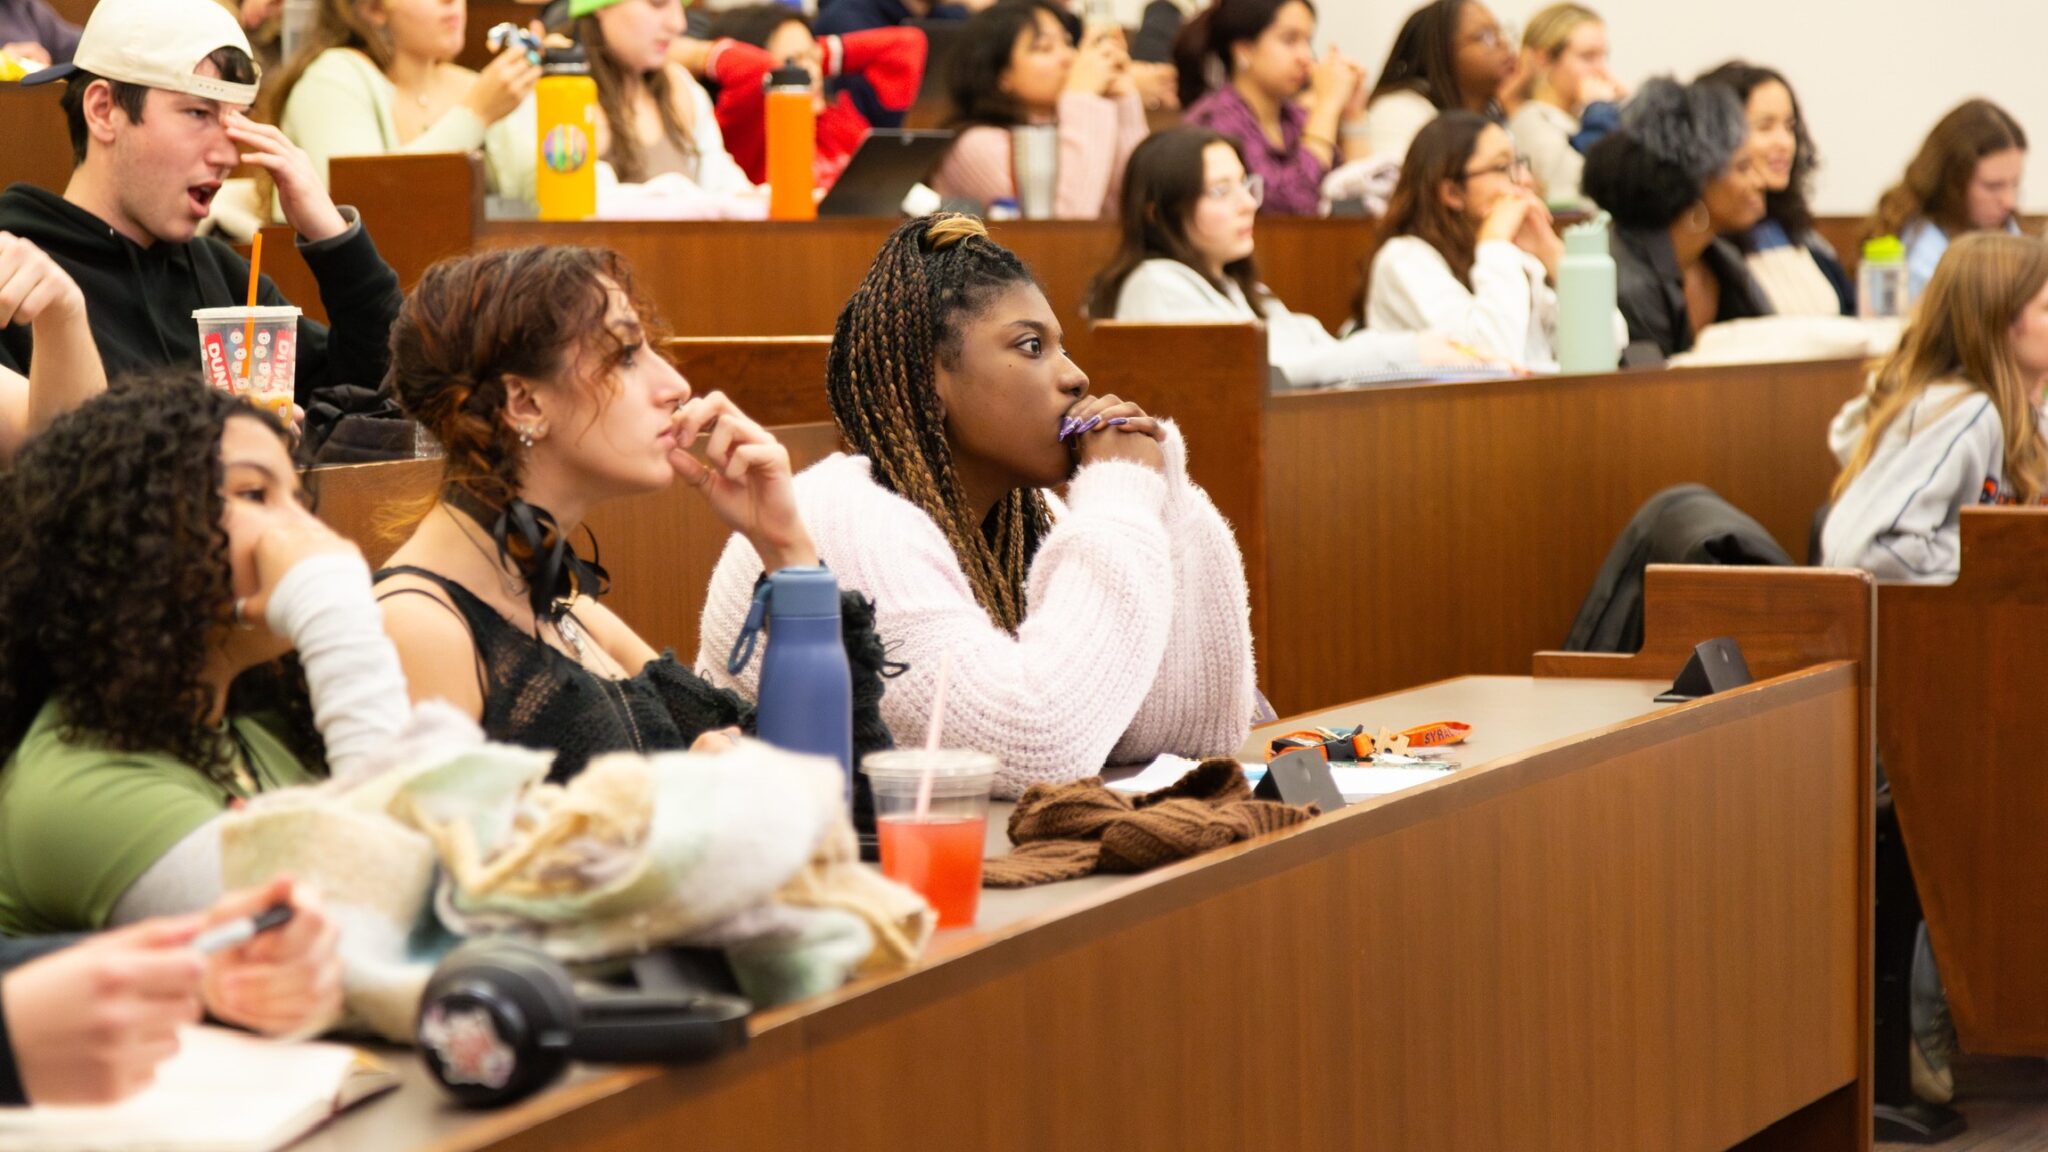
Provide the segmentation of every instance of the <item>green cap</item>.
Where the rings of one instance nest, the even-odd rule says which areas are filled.
[[[580,18],[591,14],[620,2],[620,0],[570,0],[569,11],[570,18]]]
[[[1905,258],[1905,248],[1896,236],[1885,235],[1866,240],[1862,246],[1862,261],[1868,263],[1902,263]]]

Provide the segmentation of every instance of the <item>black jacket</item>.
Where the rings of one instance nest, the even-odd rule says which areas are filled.
[[[0,194],[0,229],[30,240],[60,264],[80,286],[86,300],[91,328],[108,376],[152,368],[187,366],[198,372],[201,353],[192,312],[201,308],[233,305],[245,302],[249,263],[226,244],[209,236],[178,244],[136,245],[91,213],[46,190],[17,183]],[[338,237],[298,247],[317,282],[332,327],[301,318],[295,398],[308,413],[308,439],[317,446],[341,414],[389,409],[378,395],[389,364],[389,331],[402,302],[398,279],[350,209],[351,227]],[[0,364],[25,374],[33,355],[30,330],[17,326],[0,331]],[[260,282],[259,301],[268,307],[289,304],[267,276]]]
[[[1653,341],[1666,357],[1691,349],[1695,342],[1680,269],[1667,229],[1617,227],[1611,235],[1610,249],[1617,267],[1618,305],[1627,322],[1630,341]],[[1718,310],[1714,322],[1768,315],[1773,312],[1764,294],[1751,275],[1739,250],[1730,242],[1717,238],[1702,257],[1720,285]]]
[[[77,942],[77,937],[58,936],[27,939],[0,938],[0,980],[15,968],[43,955]],[[19,1105],[26,1102],[13,1049],[9,1041],[7,1023],[4,1012],[0,1012],[0,1105]]]
[[[1642,647],[1645,568],[1650,564],[1709,564],[1788,567],[1794,563],[1765,528],[1706,486],[1686,483],[1655,494],[1638,510],[1610,550],[1565,642],[1565,651],[1636,653]]]

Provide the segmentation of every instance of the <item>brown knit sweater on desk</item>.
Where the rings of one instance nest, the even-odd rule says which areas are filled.
[[[1204,761],[1168,788],[1131,797],[1107,788],[1099,776],[1064,784],[1034,784],[1023,794],[1012,813],[1007,828],[1014,847],[1008,855],[984,862],[985,887],[1023,887],[1077,878],[1094,872],[1136,873],[1304,822],[1318,813],[1314,806],[1298,807],[1253,798],[1240,764],[1227,758]]]

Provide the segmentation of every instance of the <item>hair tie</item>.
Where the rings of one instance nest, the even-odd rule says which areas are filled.
[[[922,235],[925,250],[932,253],[943,252],[971,238],[989,238],[985,223],[976,216],[959,213],[948,213],[934,216]]]

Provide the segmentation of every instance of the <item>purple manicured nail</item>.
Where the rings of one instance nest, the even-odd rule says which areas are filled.
[[[1064,441],[1073,435],[1077,422],[1072,417],[1062,417],[1058,438]]]
[[[1118,417],[1110,419],[1107,423],[1110,427],[1117,427],[1124,426],[1130,423],[1129,418]]]
[[[1077,429],[1077,432],[1084,433],[1091,431],[1100,426],[1103,422],[1103,418],[1099,415],[1090,418]]]

